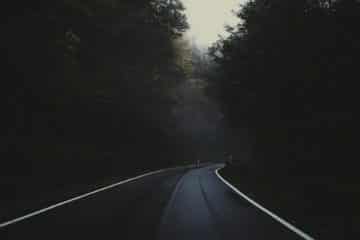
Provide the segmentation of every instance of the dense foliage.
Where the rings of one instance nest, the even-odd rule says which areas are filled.
[[[250,0],[237,12],[240,22],[237,26],[228,28],[230,36],[219,41],[211,49],[211,54],[224,75],[212,85],[220,89],[219,94],[223,110],[233,129],[246,129],[253,144],[251,148],[256,164],[261,165],[266,169],[304,173],[342,174],[346,175],[351,173],[356,165],[357,157],[355,134],[356,124],[353,118],[358,111],[358,96],[356,87],[360,57],[360,30],[358,26],[360,19],[360,2],[355,0],[299,0],[295,1],[281,0]],[[238,148],[244,147],[238,144]]]
[[[175,124],[170,110],[175,102],[171,94],[173,89],[186,75],[185,67],[178,61],[179,51],[176,40],[188,27],[181,2],[177,0],[65,0],[43,1],[33,1],[15,2],[3,11],[6,21],[2,28],[1,48],[3,59],[2,95],[5,97],[6,107],[2,109],[2,165],[1,170],[2,184],[19,193],[26,188],[23,183],[39,182],[36,186],[42,187],[82,182],[106,176],[117,176],[133,174],[137,171],[169,166],[183,160],[185,138],[173,131]]]

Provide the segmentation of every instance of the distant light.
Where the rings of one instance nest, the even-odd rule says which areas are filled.
[[[237,17],[231,11],[239,9],[240,3],[244,3],[246,0],[182,0],[186,9],[186,14],[190,25],[190,29],[189,33],[190,37],[194,39],[199,46],[204,47],[209,47],[213,43],[219,39],[219,35],[226,36],[225,25],[235,26],[239,21]]]

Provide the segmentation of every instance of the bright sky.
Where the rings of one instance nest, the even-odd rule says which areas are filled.
[[[208,47],[218,39],[218,35],[226,36],[224,25],[235,25],[239,20],[233,15],[232,10],[237,10],[240,4],[245,2],[245,0],[182,0],[183,3],[186,9],[185,12],[187,16],[190,27],[189,35],[194,38],[197,44],[202,47]]]

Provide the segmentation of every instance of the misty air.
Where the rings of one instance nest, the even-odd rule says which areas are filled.
[[[358,95],[356,85],[360,60],[360,2],[356,0],[73,0],[42,1],[6,1],[2,7],[4,19],[1,30],[2,85],[0,89],[5,101],[1,116],[0,219],[0,240],[36,239],[41,240],[85,239],[160,240],[252,240],[275,239],[279,240],[360,239],[360,181],[357,146],[355,138]]]

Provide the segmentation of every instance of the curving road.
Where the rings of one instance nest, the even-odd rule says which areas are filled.
[[[184,239],[190,240],[194,239],[205,239],[209,240],[232,239],[302,239],[242,199],[231,190],[216,176],[214,172],[220,166],[210,166],[204,168],[192,170],[185,174],[179,182],[165,211],[159,230],[158,239],[162,240],[169,239],[177,240]]]
[[[0,239],[157,239],[161,240],[170,239],[174,240],[181,239],[206,239],[210,240],[227,239],[275,239],[279,240],[286,239],[303,239],[298,236],[253,206],[236,194],[219,179],[214,172],[221,165],[212,165],[197,169],[177,169],[145,177],[70,203],[55,209],[0,229]]]

